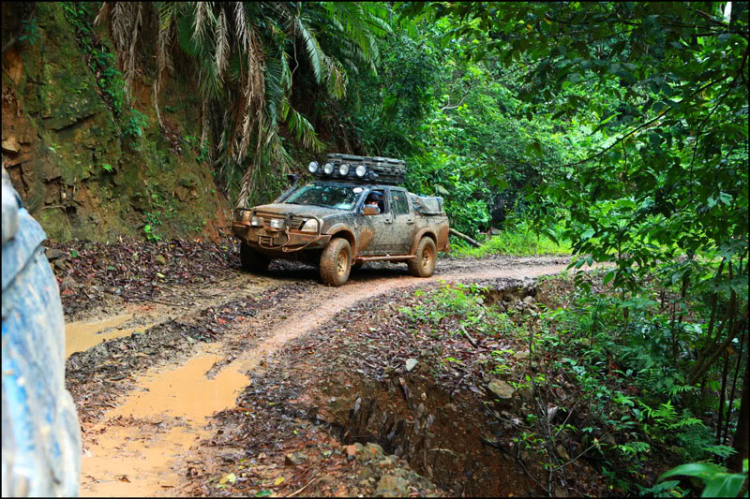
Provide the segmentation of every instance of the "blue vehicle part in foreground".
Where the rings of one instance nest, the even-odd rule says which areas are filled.
[[[64,318],[57,284],[41,244],[46,237],[41,227],[22,206],[4,168],[2,172],[2,496],[77,496],[80,476],[81,446],[80,428],[73,399],[65,388]]]

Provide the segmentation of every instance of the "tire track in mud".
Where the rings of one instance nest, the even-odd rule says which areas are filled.
[[[431,286],[441,281],[452,282],[506,278],[524,279],[563,272],[568,266],[559,259],[536,258],[501,262],[475,261],[447,262],[439,267],[433,277],[426,279],[401,274],[395,277],[379,277],[377,271],[355,275],[350,283],[340,288],[331,288],[312,283],[299,300],[272,307],[252,320],[236,325],[217,342],[200,346],[188,360],[164,367],[154,367],[135,378],[136,389],[119,401],[119,406],[105,413],[100,422],[84,431],[81,496],[115,495],[122,496],[181,495],[189,483],[189,470],[200,454],[202,442],[210,439],[212,434],[211,418],[215,412],[236,407],[236,397],[251,383],[247,374],[260,365],[266,357],[280,349],[287,342],[317,329],[342,311],[361,301],[395,289]],[[298,277],[304,277],[304,271],[294,273]]]

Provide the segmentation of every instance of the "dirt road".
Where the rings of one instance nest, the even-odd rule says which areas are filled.
[[[403,266],[384,265],[355,272],[347,285],[334,289],[319,284],[314,269],[287,264],[274,267],[264,277],[233,271],[202,287],[175,288],[158,303],[129,304],[91,311],[89,320],[67,325],[68,383],[81,412],[84,445],[81,496],[141,496],[186,494],[193,462],[211,446],[214,430],[212,418],[218,411],[237,408],[237,397],[251,382],[250,375],[288,341],[308,334],[348,307],[397,288],[432,286],[442,281],[453,282],[507,278],[525,279],[565,271],[569,259],[557,257],[440,261],[432,279],[411,278]]]

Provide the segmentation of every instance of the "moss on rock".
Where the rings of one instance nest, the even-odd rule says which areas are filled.
[[[161,99],[162,107],[169,106],[170,136],[168,141],[159,126],[151,101],[150,78],[135,81],[140,99],[131,103],[149,122],[140,136],[128,127],[133,113],[126,111],[120,118],[113,112],[75,38],[75,31],[66,18],[62,3],[38,3],[36,9],[41,38],[34,45],[23,44],[3,55],[3,86],[13,89],[18,100],[19,117],[2,117],[3,135],[29,136],[17,160],[10,167],[25,188],[19,190],[31,212],[40,222],[50,238],[61,242],[75,237],[102,241],[122,235],[142,235],[147,213],[165,222],[157,230],[165,237],[193,235],[218,222],[217,213],[230,210],[227,201],[218,194],[209,165],[196,161],[194,151],[183,137],[195,138],[199,129],[200,109],[187,83],[167,77]],[[95,36],[108,37],[106,29],[95,27]]]

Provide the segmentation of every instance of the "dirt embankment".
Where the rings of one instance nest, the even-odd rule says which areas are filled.
[[[196,137],[201,135],[201,105],[193,84],[166,71],[158,98],[163,126],[157,118],[154,104],[156,64],[152,46],[139,44],[138,69],[127,99],[121,78],[110,79],[117,71],[112,40],[104,22],[82,30],[80,22],[92,22],[97,13],[96,4],[65,5],[59,2],[2,2],[3,47],[2,64],[2,158],[14,186],[32,215],[39,221],[49,237],[62,242],[76,238],[115,241],[119,236],[145,234],[145,227],[158,236],[186,235],[217,240],[221,231],[227,233],[231,208],[214,181],[209,161],[200,159]],[[72,9],[82,15],[84,9],[89,12],[71,23]],[[30,39],[5,45],[25,32]]]
[[[480,261],[441,261],[432,279],[412,278],[401,265],[378,265],[360,270],[344,288],[320,286],[313,268],[280,262],[261,278],[240,272],[231,261],[200,284],[175,282],[160,289],[158,303],[135,293],[130,301],[93,300],[86,316],[103,320],[103,331],[114,338],[68,357],[68,385],[79,407],[84,433],[82,495],[154,495],[248,493],[293,495],[321,494],[332,495],[410,493],[433,494],[525,494],[533,488],[511,458],[478,440],[483,423],[481,410],[474,419],[463,416],[485,389],[479,379],[450,377],[449,389],[428,379],[430,356],[416,356],[418,363],[406,376],[404,355],[395,351],[418,348],[403,328],[380,329],[375,324],[397,318],[399,305],[413,295],[412,288],[438,286],[442,282],[482,282],[493,285],[525,285],[531,277],[564,271],[566,258],[499,258]],[[468,458],[482,463],[501,462],[510,469],[501,486],[484,476],[498,469],[471,465]],[[119,325],[106,321],[113,316],[126,316]],[[100,338],[94,325],[87,334]],[[118,332],[134,330],[117,339]]]

